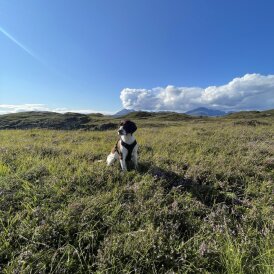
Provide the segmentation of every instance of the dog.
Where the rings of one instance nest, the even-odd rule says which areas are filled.
[[[108,166],[112,165],[115,161],[119,159],[122,170],[123,171],[127,171],[127,164],[131,161],[132,161],[135,169],[137,169],[138,165],[138,161],[137,156],[138,145],[135,138],[133,134],[137,129],[137,127],[135,123],[129,120],[123,120],[125,121],[121,121],[120,126],[118,130],[118,135],[120,136],[115,146],[111,151],[107,158],[107,164]]]

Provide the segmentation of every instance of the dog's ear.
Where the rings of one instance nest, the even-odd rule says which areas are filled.
[[[123,120],[120,122],[120,126],[122,126],[128,135],[129,134],[133,134],[137,129],[137,127],[135,123],[129,120]]]
[[[137,129],[137,127],[135,123],[131,121],[126,121],[125,126],[126,124],[126,129],[125,129],[127,133],[133,134]]]

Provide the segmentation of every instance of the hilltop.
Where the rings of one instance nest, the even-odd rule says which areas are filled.
[[[134,112],[137,110],[129,109],[123,109],[119,111],[112,116],[114,117],[118,117],[116,118],[124,116],[132,112]]]

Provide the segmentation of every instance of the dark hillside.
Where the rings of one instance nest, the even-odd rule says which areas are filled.
[[[63,114],[52,112],[23,112],[19,113],[15,113],[0,116],[0,129],[26,129],[37,128],[60,129],[76,129],[84,127],[84,124],[89,123],[90,119],[87,115],[76,113],[67,113]]]

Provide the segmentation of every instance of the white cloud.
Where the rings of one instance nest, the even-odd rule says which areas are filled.
[[[61,113],[72,112],[81,113],[85,114],[92,113],[113,114],[110,112],[106,111],[102,111],[87,109],[79,109],[59,108],[51,108],[46,105],[42,104],[0,104],[0,115],[3,114],[13,113],[31,111],[49,111]]]
[[[234,110],[267,109],[274,108],[274,75],[270,75],[266,76],[258,74],[246,74],[245,76],[234,79],[227,84],[220,86],[210,86],[206,88],[194,87],[177,87],[171,86],[163,87],[159,87],[151,89],[136,89],[126,88],[121,91],[120,98],[124,107],[129,109],[144,110],[167,110],[184,112],[199,107],[206,107],[227,110]]]

